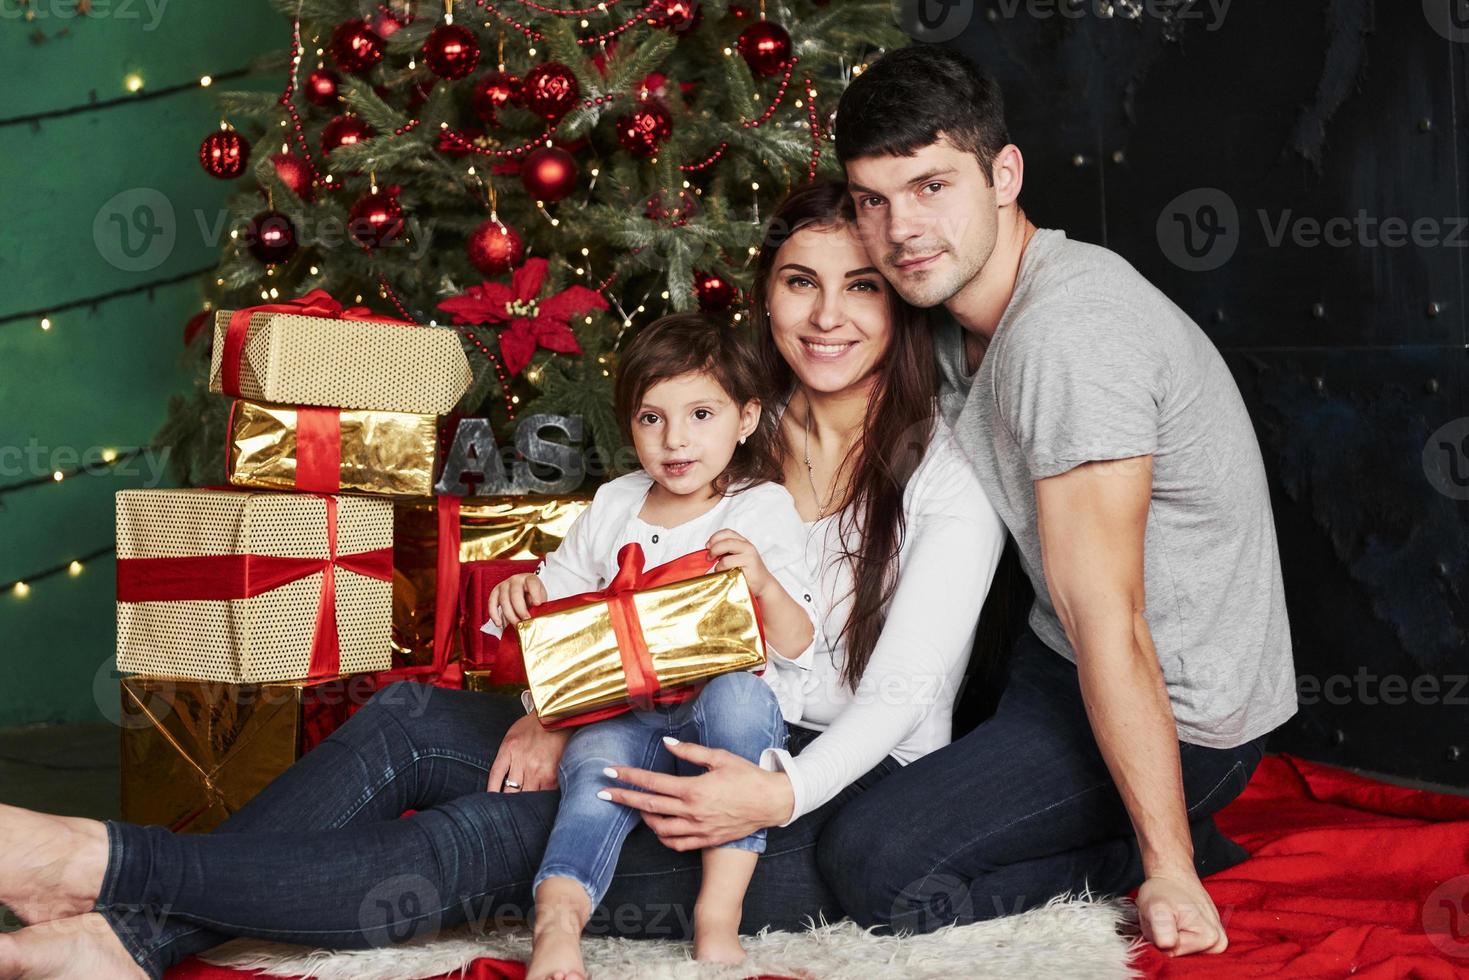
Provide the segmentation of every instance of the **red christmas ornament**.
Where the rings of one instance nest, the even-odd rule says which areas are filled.
[[[701,311],[708,313],[723,313],[733,307],[739,299],[740,293],[737,287],[712,272],[695,270],[693,286]]]
[[[465,26],[457,24],[445,24],[437,27],[430,33],[424,44],[422,51],[425,61],[433,72],[440,77],[453,80],[466,77],[476,69],[480,56],[480,44],[474,32]]]
[[[522,97],[526,106],[533,112],[551,121],[559,120],[575,105],[580,96],[579,83],[570,68],[558,62],[548,62],[534,67],[526,74],[522,87]]]
[[[330,40],[330,49],[337,64],[343,71],[353,74],[364,73],[382,61],[385,51],[383,39],[362,19],[351,19],[337,26]]]
[[[477,270],[488,277],[502,274],[519,264],[523,257],[523,246],[519,235],[512,229],[495,219],[489,219],[472,233],[467,244],[468,257]]]
[[[518,76],[500,71],[492,71],[481,77],[475,84],[472,100],[474,110],[480,119],[489,125],[498,125],[497,110],[507,104],[517,104],[521,101],[522,81]]]
[[[391,12],[386,10],[381,10],[371,21],[372,30],[384,39],[389,38],[404,26],[404,22]]]
[[[548,202],[560,201],[570,195],[576,188],[579,170],[571,153],[561,147],[540,147],[526,155],[521,174],[523,183],[530,196],[537,200]]]
[[[304,86],[304,94],[307,101],[317,107],[327,108],[335,106],[339,100],[340,77],[334,72],[324,69],[317,69],[310,72],[306,78]]]
[[[309,200],[312,195],[310,168],[302,157],[289,153],[278,153],[270,157],[277,176],[291,191],[304,200]]]
[[[250,254],[264,265],[276,264],[286,261],[296,252],[298,245],[296,229],[288,215],[274,211],[266,211],[255,216],[247,224],[245,231],[245,243]]]
[[[661,190],[646,200],[643,215],[654,222],[666,222],[672,227],[682,226],[701,212],[698,196],[687,189],[680,188],[672,201],[666,201]]]
[[[201,164],[210,175],[222,179],[233,179],[243,174],[250,155],[250,144],[234,130],[220,130],[212,133],[202,141],[199,152]]]
[[[696,29],[702,21],[703,14],[701,4],[696,0],[666,0],[661,13],[650,19],[649,23],[656,27],[670,30],[676,34],[686,34]]]
[[[635,156],[645,157],[653,155],[672,132],[672,118],[667,109],[654,100],[641,100],[631,113],[618,118],[615,123],[617,138],[624,149]]]
[[[374,133],[373,128],[356,116],[342,115],[331,119],[322,130],[322,152],[328,154],[342,146],[352,145],[372,137]]]
[[[398,187],[391,187],[362,197],[350,208],[348,229],[354,240],[367,249],[376,249],[395,244],[404,229],[404,211],[396,195]]]
[[[779,73],[789,61],[791,56],[791,39],[786,30],[774,22],[762,20],[752,24],[741,32],[735,46],[756,76],[766,77]]]

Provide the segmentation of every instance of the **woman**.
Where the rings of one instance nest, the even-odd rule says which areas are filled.
[[[767,849],[747,893],[742,930],[799,929],[807,918],[841,916],[815,867],[814,848],[822,824],[846,801],[914,758],[948,741],[953,699],[973,641],[979,612],[1004,543],[1004,527],[935,415],[936,383],[926,327],[878,275],[845,215],[843,187],[820,182],[795,190],[777,211],[759,261],[753,311],[772,372],[788,393],[781,404],[785,483],[804,521],[830,659],[804,673],[808,707],[783,753],[768,753],[763,766],[693,744],[673,751],[710,769],[694,778],[622,770],[621,778],[648,791],[616,790],[617,800],[643,809],[650,829],[629,836],[612,887],[588,930],[651,937],[687,936],[700,877],[699,849],[770,827]],[[553,772],[566,734],[546,731],[513,698],[395,683],[214,832],[200,836],[0,808],[0,899],[30,926],[0,939],[0,976],[155,977],[186,956],[240,934],[334,948],[402,942],[460,922],[524,916],[531,907],[530,886],[557,809]]]

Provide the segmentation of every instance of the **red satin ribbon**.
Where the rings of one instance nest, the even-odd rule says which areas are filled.
[[[336,319],[392,323],[416,327],[412,322],[372,313],[367,307],[360,306],[345,308],[326,291],[318,288],[293,301],[243,308],[233,312],[225,336],[221,363],[222,367],[221,383],[224,394],[234,397],[241,396],[239,386],[249,325],[253,315],[257,313],[283,313]]]
[[[534,611],[535,616],[602,601],[606,603],[627,682],[630,706],[645,710],[658,700],[661,688],[642,630],[634,602],[636,592],[708,574],[713,565],[703,550],[685,555],[648,570],[643,570],[644,556],[640,543],[632,542],[622,547],[617,555],[618,570],[605,589],[556,599],[537,605]],[[508,627],[502,638],[503,652],[509,655],[521,655],[518,631]],[[547,727],[556,727],[568,720],[546,722]],[[612,713],[626,710],[619,705]],[[577,722],[588,720],[578,716]]]
[[[341,452],[341,415],[339,409],[299,405],[296,410],[296,477],[295,488],[300,491],[334,493],[340,490]]]
[[[461,567],[459,556],[461,545],[460,511],[462,498],[447,496],[436,497],[438,545],[436,579],[435,622],[432,661],[428,664],[397,667],[375,673],[376,688],[380,689],[397,680],[411,680],[454,689],[462,688],[463,667],[459,661],[449,662],[455,632],[462,614],[459,601]]]
[[[336,616],[335,571],[337,567],[386,582],[392,579],[392,548],[342,555],[337,552],[337,499],[325,495],[329,558],[291,558],[245,554],[117,559],[117,600],[124,602],[243,599],[258,595],[321,571],[323,575],[312,642],[308,679],[321,679],[340,675],[340,652]]]

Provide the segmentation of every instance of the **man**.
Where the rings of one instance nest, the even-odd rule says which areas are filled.
[[[1260,451],[1240,395],[1219,353],[1191,320],[1116,254],[1031,225],[1019,205],[1024,158],[1007,136],[1000,91],[971,61],[945,48],[918,46],[889,53],[853,81],[840,100],[835,136],[859,226],[875,264],[909,303],[931,308],[943,383],[942,409],[1013,536],[1037,597],[1011,661],[1011,678],[994,717],[958,741],[897,771],[844,808],[824,830],[818,850],[823,873],[846,910],[862,924],[916,929],[1007,914],[1067,891],[1121,893],[1136,887],[1144,936],[1170,954],[1223,951],[1228,939],[1199,876],[1240,861],[1244,852],[1216,830],[1211,815],[1241,791],[1262,755],[1264,737],[1295,712],[1294,674],[1276,541]]]

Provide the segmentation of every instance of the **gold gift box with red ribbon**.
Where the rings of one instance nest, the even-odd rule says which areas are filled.
[[[306,406],[287,407],[236,399],[231,408],[226,468],[229,482],[236,486],[329,493],[343,492],[405,497],[432,497],[437,449],[437,416],[430,415]]]
[[[741,569],[707,573],[711,565],[704,552],[695,552],[645,571],[641,546],[631,542],[618,553],[618,572],[605,590],[552,600],[536,607],[532,616],[505,633],[505,643],[518,643],[538,717],[548,728],[585,723],[635,707],[684,700],[695,692],[689,685],[723,673],[764,667],[766,653],[758,609]]]
[[[293,301],[216,312],[209,386],[213,392],[281,405],[304,405],[436,415],[448,414],[472,384],[472,372],[457,332],[450,329],[424,326],[375,314],[363,307],[345,308],[324,291],[316,289]]]
[[[310,679],[386,669],[391,663],[392,504],[388,500],[318,494],[255,492],[221,489],[124,490],[117,494],[117,662],[120,671],[241,683]]]

